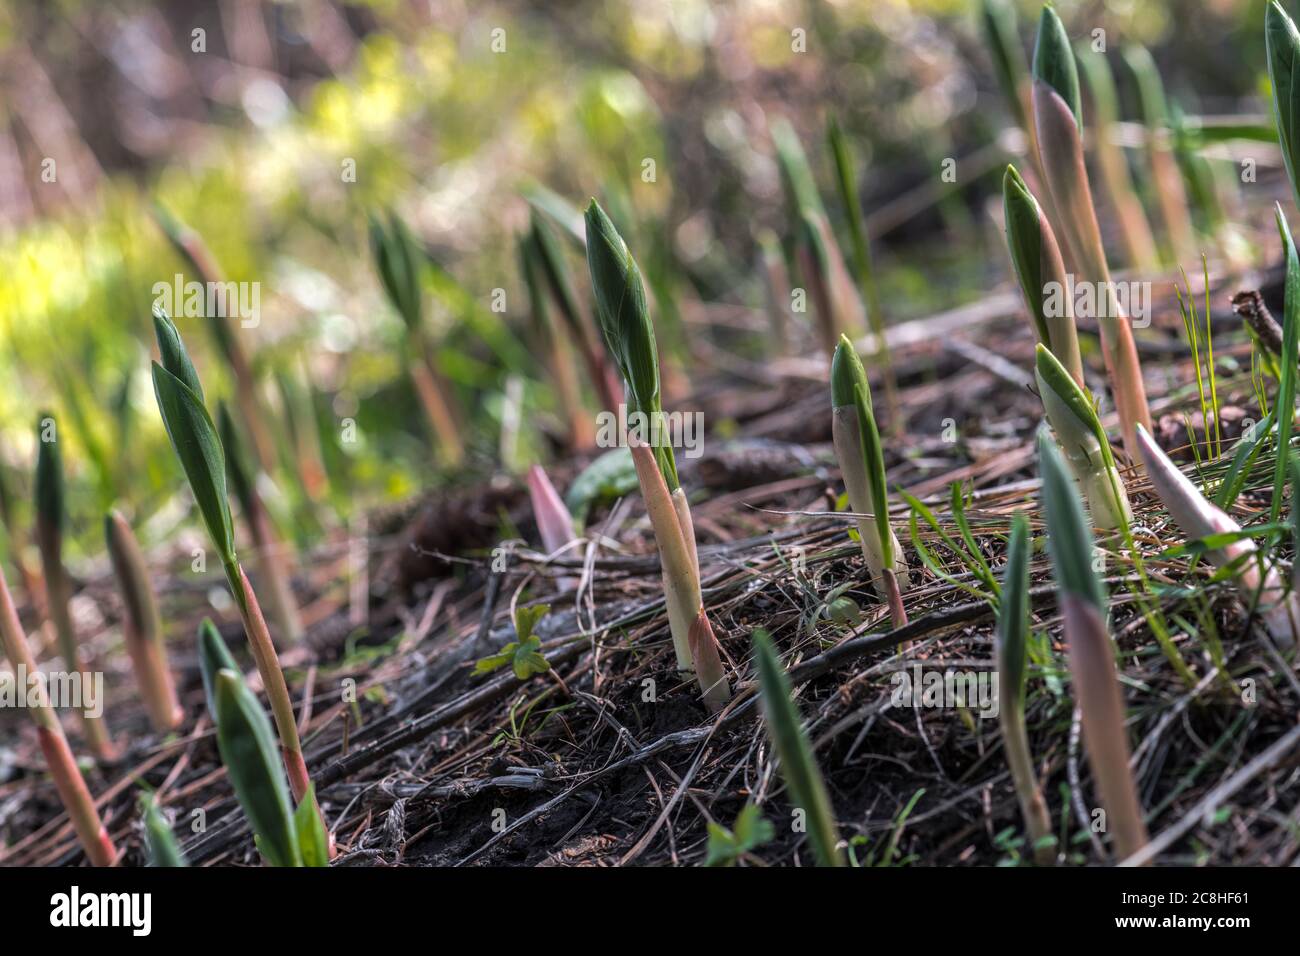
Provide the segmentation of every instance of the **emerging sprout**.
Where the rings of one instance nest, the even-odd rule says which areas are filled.
[[[215,700],[216,675],[222,670],[230,670],[239,673],[239,668],[224,641],[210,618],[205,618],[201,621],[198,631],[198,647],[200,671],[205,694],[206,705],[210,716],[215,720],[216,713]]]
[[[463,456],[463,444],[447,385],[442,380],[424,331],[421,274],[425,256],[402,219],[394,212],[390,212],[387,224],[372,215],[370,221],[370,240],[375,266],[390,302],[406,325],[412,355],[408,363],[408,371],[445,462],[450,466],[456,466]]]
[[[1107,628],[1105,593],[1092,568],[1094,544],[1082,505],[1055,446],[1040,434],[1039,451],[1049,548],[1056,578],[1076,702],[1082,714],[1082,728],[1090,765],[1120,855],[1126,859],[1149,842],[1136,787],[1129,764],[1130,752],[1124,720],[1124,706],[1116,671],[1114,647]]]
[[[236,796],[248,819],[259,851],[271,866],[328,866],[327,840],[312,789],[308,789],[297,813],[292,810],[281,761],[277,758],[274,734],[262,708],[239,674],[230,670],[220,670],[215,677],[215,717],[218,747]]]
[[[798,239],[799,263],[814,305],[823,342],[831,349],[840,335],[859,332],[864,326],[863,306],[824,216],[813,210],[805,210],[801,218]]]
[[[998,609],[997,647],[1000,699],[999,714],[1008,763],[1036,862],[1040,865],[1051,865],[1055,859],[1054,842],[1049,815],[1034,768],[1026,729],[1024,708],[1029,610],[1028,589],[1029,524],[1023,514],[1017,514],[1013,521],[1001,596]]]
[[[1300,356],[1300,259],[1285,215],[1280,204],[1275,204],[1275,216],[1283,246],[1285,265],[1285,308],[1283,326],[1284,330],[1279,361],[1280,376],[1275,408],[1279,449],[1274,469],[1273,498],[1270,509],[1270,522],[1277,523],[1280,517],[1286,477],[1287,457],[1283,452],[1290,449],[1294,421],[1297,386],[1297,361]]]
[[[62,459],[55,419],[48,413],[40,413],[37,427],[38,451],[35,479],[36,532],[45,584],[47,612],[56,632],[60,653],[69,672],[82,670],[78,640],[70,612],[71,582],[63,560],[63,535],[66,522]],[[116,752],[103,716],[93,716],[82,710],[81,722],[86,741],[98,759],[107,762],[115,758]]]
[[[516,608],[511,619],[517,639],[505,645],[500,652],[477,661],[474,670],[475,675],[490,673],[509,665],[518,680],[526,680],[535,675],[547,673],[551,666],[542,652],[540,637],[534,633],[537,624],[550,610],[550,606],[542,604]]]
[[[833,439],[851,507],[861,516],[856,522],[862,551],[878,593],[888,602],[895,627],[906,624],[906,615],[902,605],[901,590],[909,585],[907,569],[897,537],[888,521],[888,501],[882,449],[870,401],[870,394],[862,364],[849,340],[842,336],[833,355],[831,370],[831,394]]]
[[[1266,56],[1272,91],[1273,111],[1281,153],[1296,201],[1300,204],[1300,161],[1300,75],[1300,31],[1279,3],[1274,0],[1267,5],[1265,24]]]
[[[252,366],[241,340],[232,327],[230,317],[220,310],[206,317],[212,337],[235,379],[237,400],[245,426],[253,437],[256,452],[264,470],[273,471],[276,465],[275,447],[269,427],[271,419],[263,408]],[[223,281],[216,260],[198,232],[181,222],[158,203],[153,206],[154,218],[175,251],[208,289],[233,287]]]
[[[829,227],[827,212],[819,194],[807,157],[795,131],[785,119],[772,123],[771,131],[786,199],[787,217],[794,230],[793,237],[800,273],[812,299],[820,335],[827,350],[832,349],[840,334],[857,332],[866,326],[862,303]],[[846,153],[836,161],[848,163]]]
[[[272,617],[276,624],[282,646],[295,643],[303,636],[298,607],[289,581],[290,553],[280,538],[258,488],[258,473],[246,459],[234,420],[225,404],[219,402],[218,413],[220,438],[226,460],[227,472],[253,543],[257,567],[268,590]]]
[[[1130,323],[1115,295],[1095,213],[1082,151],[1082,117],[1076,64],[1064,27],[1052,7],[1043,7],[1034,58],[1033,106],[1041,161],[1071,262],[1082,274],[1081,279],[1098,285],[1097,321],[1100,328],[1103,355],[1112,385],[1126,451],[1136,458],[1135,431],[1137,423],[1150,428],[1150,415],[1139,361]]]
[[[1174,258],[1179,262],[1195,257],[1196,243],[1186,192],[1173,147],[1169,112],[1159,72],[1149,51],[1139,44],[1132,44],[1123,49],[1122,56],[1137,81],[1138,101],[1147,134],[1147,153],[1158,203]]]
[[[184,715],[177,698],[172,676],[167,660],[162,625],[144,557],[129,524],[120,512],[113,510],[105,518],[104,526],[107,549],[121,593],[125,612],[123,624],[124,642],[130,658],[142,698],[154,728],[160,732],[170,731],[179,725]]]
[[[602,409],[611,410],[617,406],[619,392],[617,372],[610,366],[595,340],[591,326],[579,306],[560,246],[546,221],[536,208],[530,208],[530,229],[523,245],[535,269],[534,277],[538,285],[549,289],[550,299],[566,325],[573,344],[581,354],[592,386],[596,392]]]
[[[1024,56],[1017,33],[1015,5],[1007,0],[982,0],[980,13],[985,42],[989,49],[999,87],[1017,125],[1028,133],[1031,129],[1028,114],[1025,78]]]
[[[808,833],[815,857],[821,866],[843,866],[844,862],[830,801],[810,744],[793,701],[790,683],[766,631],[760,629],[753,632],[752,637],[766,727],[780,761],[781,774],[790,790],[792,806],[804,811]]]
[[[1053,352],[1081,387],[1085,384],[1071,300],[1066,291],[1069,287],[1060,249],[1049,221],[1017,170],[1009,164],[1003,179],[1004,217],[1007,244],[1037,340]],[[1053,285],[1057,291],[1055,297],[1050,293]]]
[[[144,825],[145,843],[151,866],[170,868],[190,866],[180,848],[171,827],[159,808],[156,797],[151,793],[141,794],[139,806]]]
[[[731,696],[722,667],[717,643],[703,607],[694,526],[685,492],[679,482],[672,446],[664,436],[656,436],[663,418],[656,344],[640,270],[609,218],[593,198],[586,212],[587,257],[600,325],[607,349],[624,378],[630,413],[639,413],[649,432],[645,436],[628,436],[639,482],[660,553],[669,621],[679,671],[694,669],[707,705],[718,710]]]
[[[1077,384],[1052,352],[1039,343],[1036,349],[1035,377],[1046,415],[1071,471],[1083,492],[1098,527],[1109,530],[1126,527],[1131,519],[1131,510],[1126,491],[1115,463],[1109,442],[1098,418],[1090,396]]]
[[[305,800],[310,784],[288,688],[258,600],[237,558],[234,547],[233,526],[227,496],[225,458],[214,423],[203,402],[202,387],[176,327],[163,312],[155,310],[154,323],[162,364],[155,362],[152,367],[155,396],[166,429],[218,554],[243,620],[248,640],[274,715],[284,760],[296,800]]]
[[[886,336],[882,302],[872,263],[866,227],[858,194],[856,164],[851,145],[833,118],[828,126],[828,141],[833,160],[840,197],[848,221],[852,255],[860,292],[866,302],[867,314],[874,340],[875,353],[884,372],[887,401],[892,422],[899,423],[897,384]]]
[[[541,466],[533,465],[528,471],[527,482],[534,515],[545,551],[553,555],[577,538],[569,511]]]
[[[1138,197],[1126,157],[1114,138],[1113,132],[1119,120],[1118,99],[1113,76],[1104,53],[1095,53],[1081,48],[1077,60],[1082,69],[1096,120],[1092,148],[1110,203],[1119,220],[1119,234],[1129,263],[1134,269],[1147,270],[1157,267],[1158,262],[1156,244],[1146,213]]]
[[[48,698],[44,681],[33,681],[35,705],[26,708],[36,728],[41,749],[57,792],[89,861],[96,866],[112,866],[116,860],[117,850],[104,827],[86,783]],[[0,569],[0,642],[16,674],[37,675],[39,671],[29,648],[2,569]]]
[[[1139,445],[1154,489],[1176,523],[1191,538],[1223,541],[1221,545],[1209,548],[1207,556],[1216,566],[1231,568],[1247,604],[1256,603],[1267,633],[1283,647],[1293,646],[1300,633],[1300,593],[1287,589],[1284,578],[1271,561],[1257,549],[1254,540],[1243,536],[1241,527],[1217,506],[1204,498],[1192,483],[1165,454],[1145,430],[1139,430]]]
[[[592,444],[594,437],[590,417],[583,408],[569,336],[560,329],[552,318],[538,274],[541,270],[532,244],[527,237],[521,237],[517,243],[521,273],[524,277],[534,329],[540,340],[539,344],[546,352],[546,364],[569,431],[568,442],[571,449],[582,449]]]

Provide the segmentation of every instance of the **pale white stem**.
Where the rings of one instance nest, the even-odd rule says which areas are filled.
[[[833,408],[833,439],[851,508],[860,515],[874,515],[878,506],[872,496],[863,461],[863,454],[856,409],[851,404]],[[886,568],[884,552],[875,521],[871,518],[861,517],[856,520],[862,551],[878,594],[884,596],[883,572]],[[900,589],[905,590],[909,587],[908,571],[901,559],[902,552],[896,533],[890,528],[893,561],[887,567],[894,572]]]
[[[699,583],[691,553],[685,541],[677,512],[651,449],[644,445],[633,445],[631,450],[643,496],[659,550],[668,616],[679,670],[686,672],[693,670],[690,646],[690,627],[702,605]]]
[[[1207,553],[1209,560],[1217,566],[1234,565],[1239,586],[1247,600],[1258,598],[1258,610],[1268,633],[1283,648],[1292,646],[1297,638],[1296,628],[1300,621],[1300,602],[1295,591],[1288,593],[1282,577],[1274,563],[1260,556],[1253,539],[1243,538]],[[1145,460],[1149,477],[1157,494],[1179,527],[1191,538],[1203,538],[1211,535],[1240,532],[1241,526],[1202,495],[1191,481],[1168,457],[1144,428],[1137,431],[1138,445]]]
[[[1097,527],[1112,530],[1124,527],[1131,519],[1131,509],[1125,488],[1116,469],[1108,463],[1096,435],[1057,394],[1036,370],[1035,375],[1044,409],[1071,472],[1085,495],[1093,521]]]

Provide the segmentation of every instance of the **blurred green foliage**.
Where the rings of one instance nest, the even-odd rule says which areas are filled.
[[[95,191],[0,234],[0,459],[23,525],[29,521],[32,408],[49,405],[64,424],[72,537],[94,548],[103,508],[117,498],[140,520],[161,513],[159,536],[176,524],[165,508],[184,485],[163,431],[148,378],[153,286],[184,270],[149,214],[155,200],[203,236],[227,280],[260,283],[261,321],[241,330],[286,455],[278,483],[295,502],[282,376],[296,382],[315,421],[335,509],[342,513],[464,476],[431,473],[428,437],[403,366],[403,324],[382,296],[366,250],[366,212],[389,206],[402,211],[431,257],[423,278],[438,366],[472,414],[470,470],[494,469],[508,375],[524,381],[519,461],[540,460],[555,448],[545,428],[560,413],[527,318],[527,296],[513,256],[514,236],[528,225],[521,189],[543,183],[577,207],[598,195],[646,272],[663,351],[683,356],[688,348],[682,304],[695,298],[760,306],[753,237],[763,227],[786,231],[766,121],[789,116],[806,146],[822,196],[833,196],[833,168],[819,141],[827,111],[834,110],[868,167],[861,186],[867,212],[933,176],[932,163],[991,143],[1002,125],[995,84],[975,23],[975,4],[959,0],[820,2],[788,0],[721,7],[702,2],[448,5],[441,23],[414,4],[375,0],[355,6],[362,29],[348,70],[277,95],[254,84],[259,108],[224,105],[161,161],[108,172]],[[1005,263],[988,258],[979,204],[997,188],[994,178],[892,233],[875,252],[891,322],[955,304],[1004,278]],[[1257,49],[1262,2],[1113,2],[1067,11],[1080,30],[1096,21],[1119,36],[1158,46],[1179,23],[1178,52],[1203,65],[1202,47]],[[193,317],[176,317],[213,401],[231,398],[232,378]],[[58,29],[40,37],[46,53],[73,49],[98,5],[64,0],[43,10]],[[30,43],[30,19],[17,7],[0,11],[0,50]],[[1238,70],[1211,80],[1225,96],[1256,94],[1256,73]],[[565,254],[590,309],[581,251],[565,239]],[[935,229],[961,231],[968,251],[933,243]],[[120,17],[144,16],[151,4],[124,1],[113,8]],[[1024,44],[1036,4],[1019,3]],[[1171,95],[1186,94],[1190,73],[1169,78]],[[302,3],[268,4],[287,17]]]

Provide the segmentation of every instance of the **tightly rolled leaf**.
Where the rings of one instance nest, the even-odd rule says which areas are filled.
[[[592,198],[585,215],[587,243],[586,252],[599,323],[606,346],[625,382],[629,412],[639,412],[649,420],[662,414],[658,354],[641,272],[622,238],[602,208]],[[656,442],[653,447],[654,457],[670,492],[680,487],[672,447],[665,442]]]
[[[241,414],[250,433],[263,468],[270,470],[276,466],[275,448],[268,425],[269,418],[261,402],[251,363],[228,315],[222,310],[206,317],[208,327],[237,384],[237,396]],[[196,231],[178,220],[159,204],[154,204],[154,217],[177,253],[209,289],[224,284],[217,263],[201,237]],[[203,400],[202,392],[198,389],[199,400]]]
[[[1290,462],[1290,497],[1293,504],[1291,509],[1292,539],[1293,550],[1295,554],[1300,554],[1300,507],[1296,507],[1300,500],[1300,459],[1293,454],[1289,456]],[[1294,561],[1292,569],[1292,594],[1300,593],[1300,561]]]
[[[116,859],[117,851],[102,822],[84,778],[78,766],[47,695],[45,682],[38,681],[34,683],[35,706],[24,707],[36,727],[40,744],[52,781],[88,859],[94,866],[112,866]],[[13,602],[2,567],[0,567],[0,645],[15,672],[24,671],[30,676],[39,673]]]
[[[417,333],[421,330],[422,306],[419,266],[419,252],[406,224],[395,212],[390,211],[386,222],[372,214],[369,219],[369,231],[372,255],[378,273],[387,296],[410,332]]]
[[[1231,567],[1245,602],[1256,607],[1269,634],[1282,647],[1292,647],[1300,635],[1300,593],[1287,589],[1284,578],[1272,561],[1258,551],[1255,542],[1251,538],[1240,537],[1208,552],[1207,556],[1216,566]],[[1195,486],[1169,458],[1143,428],[1138,434],[1139,444],[1154,489],[1176,523],[1191,539],[1240,535],[1241,526],[1215,505],[1202,496]]]
[[[1266,56],[1273,97],[1273,111],[1279,143],[1287,173],[1293,189],[1293,196],[1300,205],[1300,183],[1297,179],[1297,173],[1300,168],[1300,71],[1300,32],[1278,1],[1274,0],[1267,6],[1265,27]]]
[[[198,649],[200,670],[208,711],[214,722],[216,717],[215,698],[216,676],[221,670],[230,670],[240,674],[240,670],[224,641],[210,618],[205,617],[200,623],[198,631]]]
[[[1129,765],[1130,753],[1124,718],[1124,706],[1116,671],[1114,649],[1106,625],[1106,609],[1103,589],[1092,568],[1094,545],[1082,505],[1055,446],[1040,435],[1039,452],[1049,546],[1058,588],[1075,698],[1082,715],[1082,727],[1090,766],[1107,815],[1107,832],[1113,833],[1120,856],[1128,857],[1149,841],[1136,788]]]
[[[1129,456],[1136,457],[1135,425],[1150,426],[1150,415],[1132,329],[1114,294],[1089,185],[1082,149],[1082,120],[1076,64],[1063,24],[1050,6],[1043,7],[1034,58],[1033,105],[1040,157],[1071,263],[1083,274],[1080,278],[1098,285],[1098,320],[1105,359]]]
[[[140,797],[139,806],[144,825],[145,845],[151,866],[169,868],[190,866],[180,848],[171,827],[159,808],[156,798],[153,794],[145,794]]]
[[[1147,132],[1147,153],[1158,203],[1175,261],[1184,261],[1196,255],[1196,239],[1187,200],[1187,194],[1172,146],[1169,111],[1158,69],[1147,48],[1131,43],[1121,54],[1137,82],[1138,102]]]
[[[703,610],[698,563],[694,540],[694,532],[683,488],[670,495],[650,449],[642,444],[633,444],[631,452],[659,552],[665,589],[665,600],[678,668],[682,672],[695,670],[706,704],[715,709],[729,698],[729,687],[712,668],[711,660],[697,661],[694,651],[699,649],[716,654],[710,628],[705,642],[698,619]]]
[[[295,796],[301,799],[310,785],[288,688],[258,600],[234,552],[233,529],[226,489],[224,455],[213,420],[195,391],[181,379],[187,366],[192,371],[177,333],[175,341],[179,348],[159,349],[172,368],[153,363],[154,387],[161,415],[212,538],[221,555],[224,571],[241,613],[250,646],[271,705],[280,738],[285,765]],[[165,315],[155,314],[155,328],[176,332]]]
[[[1126,490],[1116,466],[1107,436],[1102,428],[1091,399],[1079,386],[1052,352],[1039,343],[1036,350],[1035,377],[1046,415],[1071,471],[1083,492],[1097,526],[1108,530],[1126,527],[1131,519],[1131,509]]]
[[[254,543],[257,565],[267,589],[272,617],[276,624],[281,645],[295,644],[302,636],[303,631],[297,603],[289,580],[290,556],[278,533],[257,487],[258,472],[246,458],[233,417],[225,403],[220,403],[218,410],[219,433],[226,460],[228,479],[242,510],[245,523]]]
[[[574,362],[569,333],[562,330],[552,318],[541,283],[539,264],[531,243],[525,236],[517,241],[520,269],[525,281],[530,313],[539,344],[545,352],[549,375],[560,405],[560,409],[569,431],[568,437],[569,447],[576,450],[592,445],[594,438],[591,418],[584,410]]]
[[[534,465],[529,468],[527,481],[531,504],[543,546],[547,554],[554,554],[574,540],[576,536],[572,519],[566,506],[541,466]]]
[[[832,349],[841,334],[861,332],[865,324],[862,303],[824,216],[810,209],[802,215],[798,244],[799,260],[805,283],[809,288],[816,313],[818,328],[828,351]]]
[[[421,271],[424,264],[424,255],[402,218],[390,210],[387,223],[372,214],[369,220],[371,248],[376,270],[389,300],[404,322],[415,353],[408,361],[408,370],[420,401],[446,463],[452,467],[460,463],[464,450],[457,423],[457,414],[430,354],[424,337]]]
[[[293,822],[296,833],[302,867],[327,867],[333,854],[331,837],[324,825],[323,819],[318,810],[313,785],[294,811]]]
[[[1083,72],[1095,117],[1095,134],[1092,141],[1093,152],[1111,205],[1119,220],[1119,232],[1130,267],[1141,270],[1150,270],[1158,265],[1156,244],[1146,213],[1137,195],[1126,157],[1111,133],[1119,120],[1118,101],[1113,76],[1104,53],[1095,53],[1081,49],[1077,61]]]
[[[203,402],[201,386],[178,332],[169,317],[155,309],[154,323],[163,365],[152,363],[152,372],[155,396],[166,431],[192,489],[194,499],[224,566],[232,567],[236,560],[232,520],[227,495],[225,458],[215,425]]]
[[[1016,13],[1014,5],[1007,0],[983,0],[980,12],[981,27],[993,62],[995,75],[1004,98],[1018,126],[1025,130],[1030,128],[1025,101],[1023,97],[1024,67],[1023,53],[1017,33]]]
[[[865,298],[870,325],[888,369],[888,355],[880,296],[874,273],[867,234],[858,193],[855,163],[851,146],[836,121],[832,118],[828,127],[828,140],[836,174],[836,180],[849,228],[853,260],[861,294]]]
[[[797,133],[784,117],[775,120],[771,125],[770,131],[775,148],[783,189],[786,195],[788,219],[793,222],[800,222],[806,212],[813,212],[826,219],[826,211],[818,192],[812,170]]]
[[[63,561],[63,535],[66,522],[62,457],[56,421],[48,412],[39,413],[37,425],[37,458],[35,478],[36,535],[44,579],[47,614],[55,629],[60,653],[68,671],[82,671],[79,643],[70,611],[72,584]],[[80,718],[86,741],[99,760],[109,761],[117,754],[102,716],[91,716],[83,710]]]
[[[892,571],[902,589],[908,586],[908,574],[897,537],[888,522],[888,503],[884,475],[883,455],[870,403],[870,395],[864,368],[851,342],[842,335],[833,355],[831,369],[831,394],[833,439],[851,508],[860,515],[867,516],[857,519],[860,546],[878,592],[884,596],[883,571]],[[859,410],[859,391],[862,397],[862,411]]]
[[[1056,94],[1069,111],[1074,120],[1077,131],[1082,131],[1082,115],[1077,65],[1073,55],[1068,35],[1060,18],[1050,5],[1044,5],[1040,18],[1033,59],[1033,77],[1035,85],[1042,85]]]
[[[752,634],[765,723],[780,762],[781,773],[789,789],[793,805],[804,813],[808,835],[816,858],[820,866],[843,866],[844,862],[830,801],[810,744],[793,701],[789,681],[766,631],[759,629]]]
[[[1274,409],[1277,416],[1277,437],[1284,450],[1289,450],[1293,433],[1297,387],[1297,362],[1300,357],[1300,260],[1287,219],[1279,202],[1275,207],[1275,216],[1282,241],[1285,265],[1285,305],[1282,348],[1279,357],[1279,366],[1282,371]],[[1270,510],[1270,522],[1277,523],[1280,516],[1286,476],[1287,454],[1278,453],[1274,470],[1273,495]]]
[[[530,208],[530,227],[525,243],[536,269],[538,281],[549,290],[551,300],[563,319],[573,343],[583,357],[589,379],[599,398],[601,409],[612,410],[617,406],[619,392],[617,376],[605,359],[594,339],[589,321],[585,319],[573,289],[573,285],[558,242],[543,217],[536,208]]]
[[[1091,606],[1105,616],[1105,591],[1093,569],[1094,547],[1088,516],[1056,446],[1040,432],[1038,440],[1042,487],[1041,494],[1047,519],[1048,543],[1058,585],[1083,603]]]
[[[1082,387],[1084,379],[1068,281],[1059,246],[1051,226],[1041,207],[1014,166],[1008,165],[1003,182],[1005,234],[1013,264],[1037,339],[1052,351]]]
[[[184,715],[177,698],[171,672],[167,662],[161,620],[145,560],[135,536],[123,515],[114,509],[106,516],[104,525],[106,545],[122,597],[125,612],[123,624],[124,642],[131,660],[139,689],[154,728],[161,732],[172,730],[180,723]]]
[[[299,866],[301,859],[289,796],[271,725],[257,700],[236,672],[222,669],[215,677],[216,726],[218,747],[236,796],[248,819],[259,850],[270,865],[280,867]]]
[[[1036,863],[1050,866],[1054,861],[1051,822],[1034,767],[1025,723],[1024,702],[1029,621],[1029,575],[1028,571],[1029,525],[1023,514],[1017,514],[1013,519],[998,615],[996,644],[999,675],[999,715],[1008,762]]]

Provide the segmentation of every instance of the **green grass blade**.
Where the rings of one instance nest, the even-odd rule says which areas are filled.
[[[1105,617],[1105,595],[1102,585],[1093,570],[1094,544],[1090,529],[1091,525],[1075,485],[1055,444],[1041,432],[1038,441],[1042,488],[1042,498],[1046,514],[1048,533],[1048,546],[1056,572],[1057,581],[1064,591],[1088,602]]]
[[[782,775],[790,789],[795,807],[804,811],[808,835],[819,864],[823,866],[843,866],[844,858],[838,846],[838,835],[827,791],[793,700],[791,687],[767,632],[759,628],[752,635],[764,713],[768,730],[780,760]]]
[[[1283,243],[1286,266],[1283,350],[1280,359],[1281,376],[1275,407],[1277,418],[1277,458],[1274,475],[1273,498],[1270,513],[1270,522],[1275,523],[1279,520],[1287,476],[1287,468],[1295,410],[1297,362],[1300,351],[1300,263],[1287,220],[1280,204],[1276,204],[1275,213]]]
[[[160,810],[154,795],[150,793],[141,795],[139,805],[144,824],[145,845],[151,866],[172,868],[190,866],[181,850],[173,832]]]
[[[216,675],[215,688],[216,721],[218,747],[236,796],[248,819],[259,849],[272,866],[288,867],[301,865],[301,856],[285,776],[274,733],[265,712],[237,672],[223,669]]]

